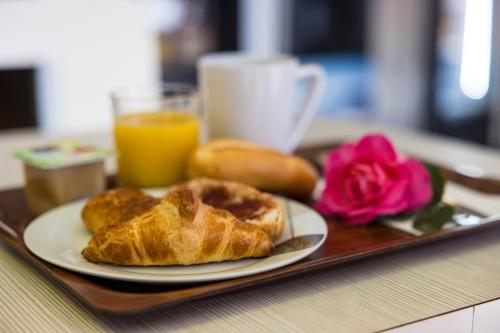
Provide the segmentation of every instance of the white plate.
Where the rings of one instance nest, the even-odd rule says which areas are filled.
[[[80,214],[86,200],[78,201],[61,206],[45,213],[34,220],[26,229],[24,233],[24,240],[29,250],[39,257],[55,265],[77,272],[105,278],[138,282],[161,283],[166,284],[189,283],[222,280],[256,274],[285,266],[295,262],[309,255],[319,248],[326,238],[327,234],[327,227],[323,218],[309,207],[292,200],[276,197],[284,204],[288,217],[284,233],[276,243],[278,244],[294,236],[310,234],[324,234],[322,240],[313,247],[297,251],[259,259],[247,259],[217,263],[181,266],[142,267],[120,266],[91,263],[82,257],[81,252],[88,242],[92,235],[86,230],[81,220]]]

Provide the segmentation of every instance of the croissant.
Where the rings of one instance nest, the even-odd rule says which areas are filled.
[[[139,215],[159,203],[160,200],[134,189],[128,188],[116,188],[118,189],[109,190],[99,195],[92,198],[87,202],[82,211],[82,219],[87,229],[93,233],[102,227],[121,223]]]
[[[284,210],[281,204],[274,198],[270,195],[242,183],[206,178],[197,178],[187,182],[181,183],[173,188],[178,189],[186,188],[192,190],[199,195],[203,203],[213,206],[214,208],[227,210],[232,213],[235,217],[244,222],[256,225],[265,231],[274,240],[278,239],[283,232],[285,223]]]
[[[267,234],[262,230],[254,225],[241,222],[229,212],[224,210],[218,210],[202,203],[199,197],[192,191],[187,189],[172,192],[154,206],[147,211],[125,223],[104,227],[98,230],[90,240],[87,246],[82,252],[83,257],[92,262],[142,266],[161,265],[185,265],[241,259],[247,257],[259,257],[268,256],[273,248],[273,243]]]

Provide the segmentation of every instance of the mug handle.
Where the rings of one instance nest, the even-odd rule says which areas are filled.
[[[314,119],[314,114],[317,108],[326,86],[326,74],[321,66],[313,64],[307,64],[299,67],[297,74],[297,81],[310,78],[311,82],[302,108],[296,116],[293,126],[285,145],[285,150],[288,152],[292,152],[296,148],[310,123]]]

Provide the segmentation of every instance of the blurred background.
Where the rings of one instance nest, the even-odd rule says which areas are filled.
[[[109,93],[116,88],[146,84],[157,80],[197,83],[195,62],[201,54],[219,51],[239,50],[258,53],[292,53],[305,62],[315,62],[323,65],[328,74],[328,86],[318,113],[324,116],[347,119],[365,119],[438,133],[493,146],[500,145],[500,37],[492,32],[500,31],[500,3],[490,0],[161,0],[1,0],[0,5],[0,132],[22,128],[36,128],[51,135],[63,135],[110,130],[112,121]]]

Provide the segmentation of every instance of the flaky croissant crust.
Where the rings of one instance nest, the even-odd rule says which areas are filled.
[[[157,204],[142,214],[127,222],[99,229],[82,252],[83,257],[92,262],[125,265],[150,266],[155,265],[186,265],[239,259],[249,257],[260,257],[269,255],[273,248],[273,243],[267,234],[259,228],[251,224],[241,222],[230,213],[223,210],[218,210],[210,206],[203,204],[198,196],[190,190],[180,190],[171,193]]]
[[[127,188],[117,188],[105,192],[90,199],[85,205],[81,213],[83,222],[88,230],[93,233],[102,227],[118,224],[129,220],[145,212],[155,205],[159,203],[160,200],[135,189]]]

